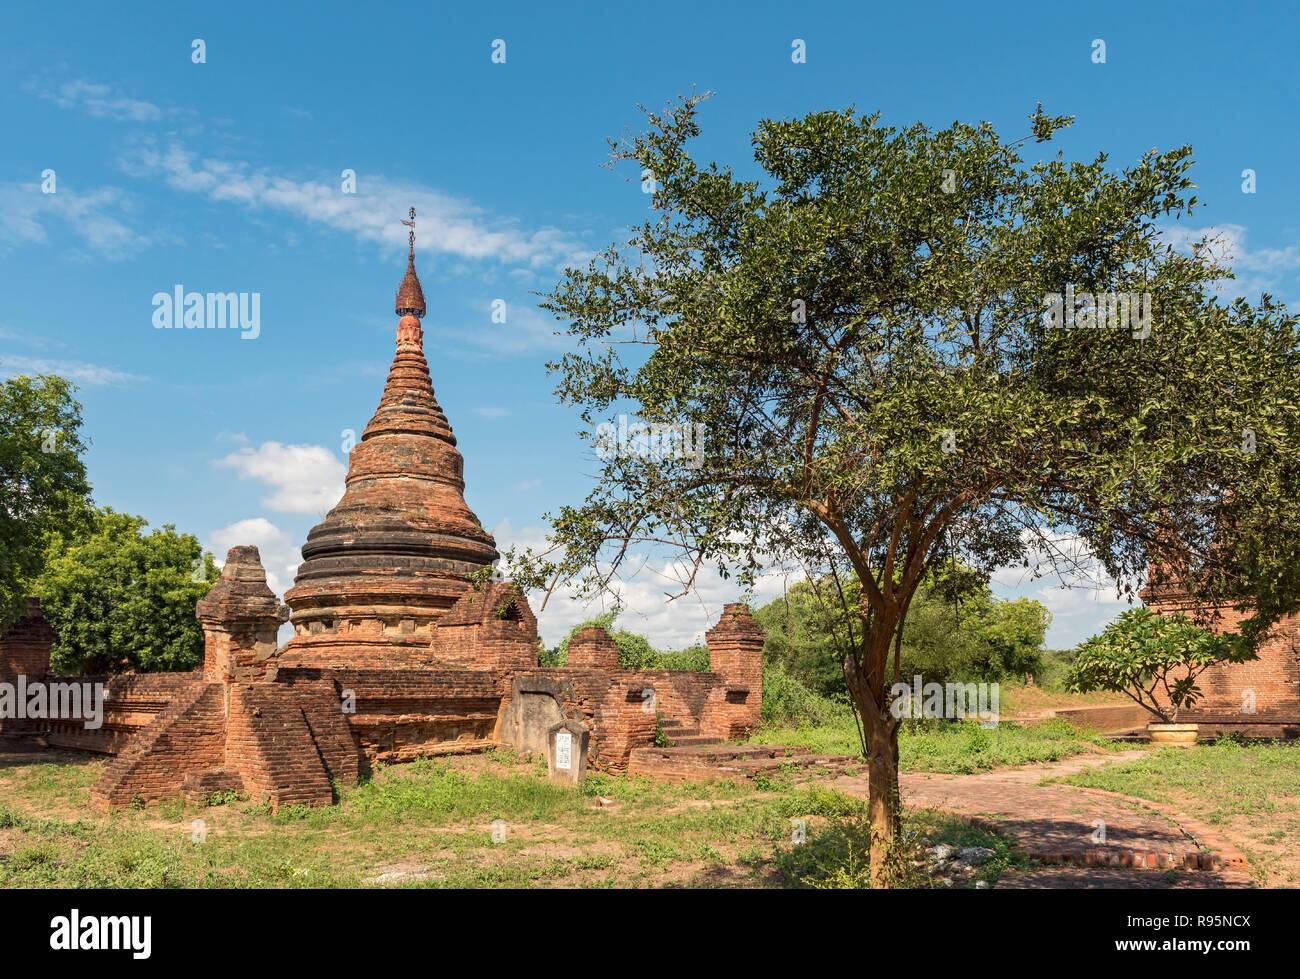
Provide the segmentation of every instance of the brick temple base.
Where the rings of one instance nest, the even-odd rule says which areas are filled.
[[[412,659],[405,646],[374,650],[382,667],[286,665],[274,638],[285,613],[268,587],[256,548],[233,548],[219,580],[197,608],[205,633],[204,666],[190,673],[63,678],[104,685],[104,723],[93,729],[74,719],[41,724],[39,734],[51,746],[92,751],[114,756],[90,794],[94,805],[103,808],[236,791],[272,805],[329,805],[337,787],[354,784],[372,765],[484,750],[497,744],[544,754],[547,732],[557,723],[569,723],[587,735],[588,767],[623,773],[636,750],[652,747],[665,734],[677,745],[712,744],[747,736],[760,723],[762,634],[744,605],[729,605],[708,635],[712,672],[621,669],[616,645],[603,629],[587,629],[573,638],[567,667],[539,669],[537,623],[523,595],[508,582],[468,590],[433,629],[428,648]],[[43,662],[23,662],[37,676],[47,671],[49,648],[46,629]],[[23,635],[36,635],[30,622]]]

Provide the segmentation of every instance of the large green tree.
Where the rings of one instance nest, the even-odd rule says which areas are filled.
[[[899,823],[897,722],[887,702],[910,605],[929,570],[956,562],[980,572],[1027,559],[1035,547],[1055,556],[1061,535],[1081,538],[1126,594],[1135,593],[1156,550],[1178,553],[1181,582],[1207,603],[1237,595],[1255,601],[1262,621],[1294,606],[1300,586],[1300,415],[1294,391],[1300,362],[1297,319],[1273,298],[1222,303],[1213,288],[1226,273],[1204,248],[1189,254],[1167,244],[1160,227],[1192,211],[1191,148],[1149,152],[1129,167],[1036,154],[1068,120],[1035,112],[1027,136],[1008,143],[989,124],[894,128],[850,110],[759,123],[747,175],[692,159],[687,143],[700,132],[694,96],[649,118],[647,131],[613,146],[649,190],[652,213],[627,243],[566,274],[546,302],[579,344],[556,365],[560,400],[578,406],[588,428],[624,410],[651,424],[703,425],[704,453],[603,451],[595,487],[584,503],[553,515],[552,550],[515,560],[518,576],[527,584],[574,580],[584,591],[605,588],[640,548],[677,549],[689,569],[710,564],[748,576],[779,558],[857,585],[841,670],[867,736],[872,882],[890,881]],[[1147,296],[1152,317],[1127,328],[1086,328],[1096,322],[1079,298],[1078,316],[1048,319],[1066,292]],[[1214,555],[1211,543],[1230,525],[1234,546]]]
[[[6,629],[22,614],[35,576],[41,569],[46,535],[57,530],[68,530],[84,516],[89,489],[81,456],[85,448],[80,436],[81,408],[73,396],[71,382],[57,376],[21,376],[0,382],[0,633]]]
[[[44,571],[35,588],[56,637],[51,660],[56,672],[64,674],[191,670],[202,661],[203,633],[195,615],[195,605],[219,575],[211,555],[203,552],[195,535],[177,533],[172,524],[145,533],[146,519],[104,508],[95,512],[90,532],[70,536],[57,533],[50,538]]]
[[[901,673],[905,681],[920,673],[928,683],[961,680],[996,681],[1038,673],[1050,615],[1044,605],[1031,599],[998,600],[984,581],[963,581],[959,590],[951,589],[952,582],[929,575],[917,589],[909,608],[901,646]],[[780,665],[801,682],[822,695],[833,696],[845,690],[841,662],[849,618],[834,583],[825,579],[819,582],[803,581],[792,585],[784,595],[755,610],[754,617],[765,633],[764,660]],[[857,604],[856,583],[843,582],[850,616]]]

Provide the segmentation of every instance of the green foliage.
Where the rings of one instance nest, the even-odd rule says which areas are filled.
[[[972,675],[987,679],[1033,674],[1041,670],[1043,645],[1051,616],[1043,604],[1035,600],[1023,597],[1012,600],[992,600],[982,612],[978,626],[989,654],[986,660],[973,664],[975,668],[969,673],[962,674],[962,678]]]
[[[660,651],[657,655],[655,668],[666,670],[682,670],[696,672],[710,672],[711,668],[709,652],[707,646],[702,644],[697,644],[681,650]]]
[[[655,747],[669,747],[669,740],[663,729],[662,722],[662,718],[657,716],[653,743]]]
[[[580,346],[554,364],[558,398],[576,407],[590,438],[613,413],[633,412],[645,422],[699,425],[707,435],[702,458],[607,452],[588,499],[552,514],[548,556],[511,561],[522,581],[575,580],[591,594],[606,589],[623,561],[643,547],[675,548],[690,567],[706,562],[746,580],[776,560],[802,566],[818,580],[833,568],[862,589],[846,610],[859,618],[850,652],[855,697],[864,711],[884,713],[891,642],[928,570],[958,562],[979,572],[1028,561],[1054,534],[1078,537],[1129,595],[1143,582],[1152,559],[1175,542],[1188,570],[1180,582],[1201,600],[1247,597],[1266,619],[1300,602],[1300,320],[1272,296],[1224,304],[1215,287],[1231,271],[1214,261],[1214,248],[1173,249],[1159,232],[1195,210],[1191,148],[1151,150],[1127,166],[1114,166],[1103,152],[1081,162],[1044,154],[1041,145],[1070,120],[1036,109],[1028,130],[1004,140],[989,123],[893,128],[849,108],[759,122],[743,178],[724,163],[696,160],[690,148],[701,132],[701,95],[650,114],[645,132],[614,143],[614,160],[654,176],[653,213],[623,242],[565,274],[545,302]],[[1047,299],[1069,285],[1081,293],[1150,296],[1151,333],[1119,328],[1064,328],[1045,321]],[[995,655],[975,668],[1015,668],[1026,631],[1018,621],[989,628]],[[1244,431],[1253,432],[1255,451],[1242,451]],[[1049,547],[1049,562],[1073,563]]]
[[[994,598],[986,585],[955,600],[945,600],[935,588],[922,584],[914,598],[903,633],[902,676],[907,679],[919,673],[927,683],[972,680],[991,682],[1035,673],[1041,668],[1041,650],[1051,616],[1040,602],[1024,598],[1008,601]]]
[[[992,681],[1038,673],[1041,668],[1041,650],[1051,615],[1041,603],[1028,599],[1005,601],[994,598],[985,580],[959,567],[954,575],[929,576],[913,598],[904,630],[901,674],[906,679],[920,673],[927,683],[965,680]],[[819,694],[836,697],[844,692],[842,667],[848,633],[845,614],[829,580],[815,584],[806,581],[793,584],[785,594],[757,610],[754,617],[766,632],[764,656]],[[847,587],[849,606],[856,604],[856,587]]]
[[[787,675],[824,697],[843,691],[844,683],[841,664],[847,649],[848,629],[837,612],[841,605],[828,593],[832,586],[827,582],[819,588],[805,580],[789,586],[785,594],[753,611],[754,619],[765,631],[764,660],[769,667],[779,667],[782,675],[777,682]],[[768,693],[765,685],[765,707]]]
[[[1082,642],[1066,682],[1068,691],[1084,693],[1100,690],[1124,693],[1164,722],[1175,722],[1182,708],[1193,708],[1202,695],[1195,681],[1206,669],[1218,663],[1238,663],[1257,658],[1254,650],[1236,635],[1216,635],[1182,614],[1158,615],[1145,607],[1126,610],[1099,635]]]
[[[998,768],[1057,761],[1078,754],[1115,750],[1115,744],[1103,736],[1077,728],[1064,720],[1053,720],[1031,726],[1003,723],[985,729],[974,722],[922,722],[906,726],[899,738],[900,763],[902,770],[966,774]]]
[[[543,641],[539,637],[538,646],[538,665],[543,668],[564,666],[567,659],[567,644],[563,650],[564,658],[561,658],[561,646],[551,647],[546,647]]]
[[[0,382],[0,633],[23,613],[33,582],[42,567],[46,534],[71,531],[83,518],[89,489],[81,457],[86,447],[80,438],[81,407],[72,396],[73,385],[59,376],[19,377]]]
[[[762,718],[765,724],[797,726],[827,724],[850,717],[850,708],[843,700],[837,701],[813,691],[794,677],[779,662],[764,667]]]
[[[468,575],[468,581],[472,589],[477,592],[483,591],[487,585],[491,582],[495,569],[489,565],[480,568]]]
[[[1072,667],[1077,653],[1077,649],[1057,650],[1046,649],[1042,652],[1039,670],[1033,674],[1035,683],[1040,689],[1050,692],[1066,692],[1065,682]]]
[[[76,535],[54,534],[49,537],[45,569],[34,587],[55,634],[51,665],[62,674],[188,670],[202,662],[203,634],[195,615],[195,605],[219,575],[210,554],[204,554],[195,536],[177,533],[171,524],[145,534],[146,520],[104,508],[93,512],[90,532]]]

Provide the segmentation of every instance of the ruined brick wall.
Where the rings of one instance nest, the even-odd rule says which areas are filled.
[[[514,676],[512,700],[503,714],[498,736],[504,741],[537,750],[539,746],[521,744],[521,717],[524,711],[523,700],[532,695],[553,697],[559,709],[558,715],[583,724],[589,732],[589,764],[596,768],[619,772],[626,770],[629,753],[633,747],[653,744],[656,727],[654,701],[645,697],[646,682],[641,675],[632,671],[613,671],[568,667],[556,667],[522,673]]]
[[[619,669],[619,653],[617,645],[605,629],[598,627],[588,627],[579,631],[570,638],[568,648],[566,666],[572,668],[615,670]]]
[[[300,708],[328,777],[341,785],[356,784],[361,772],[362,759],[358,743],[347,717],[336,683],[329,677],[290,676],[277,679],[276,686]]]
[[[323,763],[305,718],[302,703],[288,687],[275,683],[228,685],[230,701],[223,758],[229,758],[228,767],[236,767],[251,798],[268,800],[274,808],[292,804],[327,805],[333,803],[333,792],[329,773]]]
[[[272,678],[277,647],[273,631],[268,637],[251,630],[230,631],[207,629],[205,633],[205,655],[202,670],[209,679],[234,682],[248,682]]]
[[[1180,713],[1179,721],[1206,725],[1206,733],[1233,732],[1249,736],[1300,735],[1300,615],[1291,615],[1282,619],[1260,645],[1257,659],[1246,663],[1213,666],[1204,672],[1197,681],[1203,696],[1195,708]],[[1235,632],[1249,613],[1237,608],[1217,609],[1210,627],[1219,632]],[[1177,596],[1146,594],[1148,605],[1158,613],[1191,612],[1190,606]]]
[[[220,579],[196,607],[204,628],[207,654],[203,670],[190,673],[116,677],[108,681],[110,709],[103,729],[93,731],[69,724],[50,734],[55,743],[116,753],[92,791],[93,803],[105,807],[231,789],[242,790],[277,807],[289,804],[327,805],[334,800],[333,782],[355,783],[360,769],[359,753],[333,680],[319,675],[289,676],[277,683],[275,666],[266,651],[283,613],[267,585],[256,548],[232,548]]]
[[[54,636],[40,609],[39,602],[33,599],[28,602],[27,611],[0,640],[0,682],[15,683],[20,675],[32,680],[40,680],[49,673],[50,655]],[[9,718],[0,718],[0,735],[24,735],[41,733],[45,726],[41,720]]]
[[[654,690],[654,711],[663,718],[680,721],[688,726],[700,723],[706,706],[713,690],[723,684],[724,680],[719,674],[679,670],[653,670],[628,673],[629,681],[642,687]]]
[[[92,803],[101,808],[130,804],[137,799],[147,802],[176,797],[185,773],[221,768],[225,758],[226,729],[223,685],[196,679],[191,674],[191,684],[143,729],[139,731],[108,765],[91,792]]]
[[[712,671],[723,678],[723,686],[711,691],[701,726],[704,733],[729,740],[748,736],[761,724],[763,653],[764,634],[752,617],[749,607],[740,603],[726,604],[719,622],[706,633]]]
[[[113,755],[118,754],[136,732],[143,730],[181,694],[203,678],[200,672],[183,673],[127,674],[112,676],[86,676],[62,678],[68,682],[104,684],[105,692],[103,724],[97,729],[88,729],[79,721],[51,721],[48,726],[47,740],[50,745]]]
[[[537,621],[524,595],[511,582],[488,583],[482,590],[469,589],[438,622],[431,639],[430,652],[436,664],[479,670],[510,670],[537,667],[538,636]]]
[[[511,692],[504,701],[498,738],[537,751],[536,731],[525,729],[536,708],[512,703],[512,697],[552,696],[560,707],[556,716],[581,721],[590,732],[589,763],[594,767],[618,772],[626,770],[632,750],[653,746],[659,717],[678,721],[687,727],[699,726],[700,734],[729,740],[748,736],[760,722],[762,687],[762,634],[744,605],[727,605],[719,623],[708,635],[713,672],[619,669],[617,645],[603,628],[589,627],[571,637],[566,667],[522,671],[513,677]]]
[[[496,725],[502,700],[497,673],[457,669],[423,670],[339,670],[316,671],[296,669],[280,672],[280,679],[293,681],[298,676],[327,675],[335,685],[348,710],[344,714],[367,762],[396,762],[472,748],[487,747]]]
[[[288,609],[280,604],[269,587],[257,547],[237,546],[229,549],[221,576],[196,604],[196,614],[203,627],[205,639],[203,672],[208,681],[243,682],[271,679],[274,675],[278,626],[288,618]]]
[[[609,683],[599,704],[596,716],[596,734],[600,742],[597,753],[597,759],[600,765],[612,771],[625,772],[632,748],[653,745],[657,726],[656,699],[645,693],[650,684],[644,676],[637,672],[617,670],[609,674]]]
[[[711,747],[707,752],[696,753],[682,752],[673,748],[642,747],[634,750],[629,760],[628,774],[652,777],[656,779],[682,782],[719,780],[744,781],[751,777],[752,771],[745,764],[761,759],[777,757],[784,749],[767,746],[735,745]]]
[[[0,680],[11,682],[20,674],[32,679],[42,678],[49,672],[50,658],[54,635],[40,608],[39,602],[34,599],[28,601],[27,612],[0,639]]]
[[[138,799],[148,802],[174,798],[194,789],[236,788],[277,807],[289,804],[325,805],[333,801],[332,781],[355,785],[360,770],[356,743],[340,709],[332,682],[302,677],[295,683],[268,682],[240,684],[206,681],[197,673],[125,678],[131,685],[113,684],[138,705],[148,696],[169,698],[163,710],[140,714],[152,718],[126,738],[92,791],[92,800],[100,807],[127,805]],[[57,743],[84,748],[96,742],[96,732],[67,732]]]

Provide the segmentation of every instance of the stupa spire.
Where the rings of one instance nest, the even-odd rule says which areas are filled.
[[[402,223],[410,228],[408,239],[409,243],[408,260],[406,271],[398,290],[395,305],[395,313],[400,316],[410,315],[422,319],[426,311],[425,300],[414,262],[415,224],[416,210],[412,206],[409,210],[409,219],[403,219]]]
[[[494,541],[464,501],[463,461],[450,425],[435,396],[423,348],[420,318],[425,312],[424,297],[414,265],[414,207],[405,223],[410,229],[407,270],[398,291],[396,351],[377,409],[350,455],[344,497],[308,535],[295,584],[285,597],[296,633],[280,655],[285,666],[369,665],[412,666],[427,660],[435,620],[469,588],[471,577],[498,558]]]

